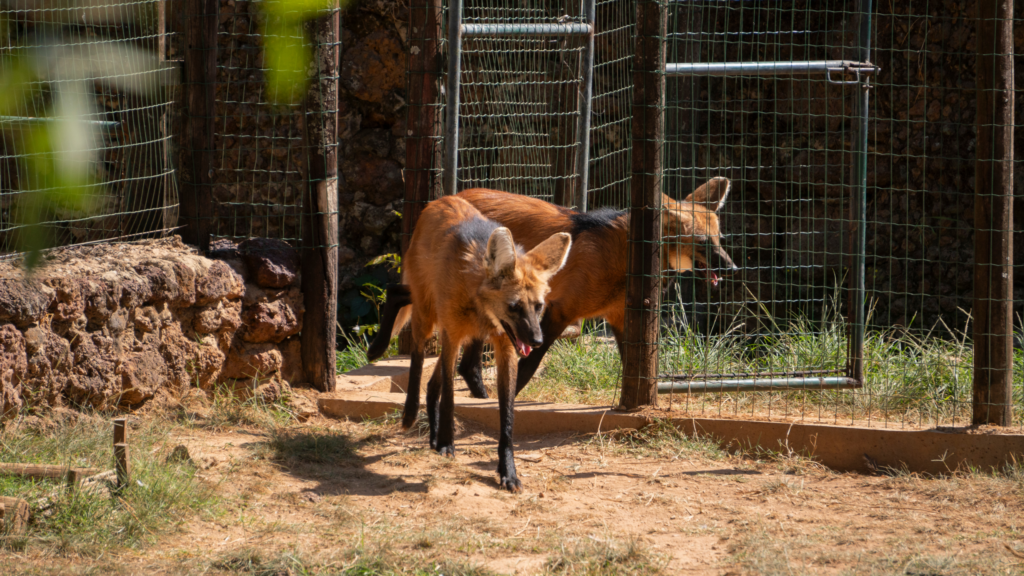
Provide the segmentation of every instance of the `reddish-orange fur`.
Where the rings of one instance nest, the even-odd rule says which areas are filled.
[[[601,233],[582,233],[575,238],[566,265],[551,281],[547,312],[554,324],[569,324],[580,318],[604,317],[616,333],[621,334],[624,322],[627,259],[628,215],[622,215]],[[694,262],[707,266],[706,255],[695,247],[704,237],[717,244],[720,234],[717,210],[709,209],[709,195],[724,201],[725,191],[713,188],[730,185],[727,179],[717,177],[699,188],[684,201],[678,202],[663,194],[663,235],[667,240],[663,244],[663,260],[667,268],[682,271],[693,268]],[[510,229],[517,242],[528,250],[554,233],[571,231],[573,227],[572,212],[538,199],[492,190],[476,188],[461,192],[456,196],[466,200],[487,217]]]
[[[502,487],[516,492],[522,487],[516,476],[511,443],[517,367],[517,347],[524,356],[543,343],[540,322],[550,279],[564,264],[571,242],[569,233],[553,234],[524,253],[514,245],[514,237],[508,230],[488,221],[465,199],[455,196],[432,201],[422,212],[404,258],[403,283],[408,286],[412,304],[401,311],[395,326],[400,329],[411,311],[412,356],[403,426],[410,427],[417,415],[424,343],[436,326],[440,329],[442,353],[428,386],[427,407],[431,436],[431,447],[446,455],[454,455],[453,384],[457,357],[462,344],[469,339],[489,341],[495,349],[498,372],[497,380],[502,428],[499,443],[499,474]]]

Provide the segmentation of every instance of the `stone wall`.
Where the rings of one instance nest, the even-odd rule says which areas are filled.
[[[0,421],[25,410],[66,405],[101,409],[136,408],[163,394],[180,394],[193,385],[207,391],[222,384],[244,395],[255,393],[271,401],[302,378],[298,333],[302,326],[303,308],[296,253],[279,241],[253,240],[237,245],[220,243],[213,253],[221,259],[206,259],[174,237],[138,243],[79,247],[57,250],[30,276],[14,263],[0,263]]]

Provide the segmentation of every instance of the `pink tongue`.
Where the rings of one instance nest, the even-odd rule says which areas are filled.
[[[719,282],[719,278],[713,271],[709,270],[708,269],[708,273],[710,277],[711,282],[713,286],[717,286]]]
[[[523,342],[517,339],[516,345],[517,343],[518,350],[523,357],[527,356],[531,353],[532,349],[531,347],[527,345]]]

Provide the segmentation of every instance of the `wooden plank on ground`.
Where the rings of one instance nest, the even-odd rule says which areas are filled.
[[[101,469],[89,468],[70,468],[66,466],[54,465],[10,463],[0,463],[0,475],[21,476],[36,479],[63,479],[70,483],[77,483],[88,477],[100,473]]]
[[[19,534],[23,533],[30,519],[30,509],[28,503],[22,499],[0,496],[0,534],[4,533],[9,534]]]

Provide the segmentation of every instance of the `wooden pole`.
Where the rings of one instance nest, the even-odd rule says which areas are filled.
[[[130,481],[130,465],[128,444],[122,443],[114,444],[114,454],[116,477],[117,491],[125,489],[128,485]]]
[[[632,132],[632,165],[626,313],[624,332],[624,353],[622,407],[628,409],[655,404],[657,397],[658,344],[660,308],[660,246],[661,238],[660,219],[662,180],[662,165],[661,152],[664,139],[663,121],[665,86],[665,36],[667,25],[667,12],[664,4],[653,0],[640,0],[637,5],[636,50],[633,81],[634,93]]]
[[[413,0],[410,7],[409,55],[407,59],[407,71],[409,80],[406,149],[406,162],[404,172],[405,189],[402,216],[401,251],[405,254],[420,213],[430,200],[436,182],[434,171],[439,165],[439,150],[436,143],[440,127],[438,119],[439,85],[441,66],[440,48],[441,26],[441,0]],[[400,335],[399,348],[401,353],[409,355],[411,346],[410,332],[406,328]]]
[[[438,107],[438,86],[441,64],[439,51],[441,4],[440,0],[413,0],[410,10],[410,30],[408,66],[409,79],[407,136],[406,141],[406,163],[404,171],[405,190],[402,217],[402,253],[406,251],[419,214],[430,199],[434,180],[433,169],[437,167]]]
[[[5,534],[15,535],[23,533],[29,522],[30,518],[30,507],[26,501],[18,498],[4,497],[0,496],[0,535]]]
[[[337,130],[340,13],[335,2],[334,8],[308,23],[307,27],[314,44],[314,75],[310,80],[305,101],[304,135],[308,160],[307,182],[303,213],[302,287],[306,312],[301,337],[302,359],[307,381],[320,391],[333,391],[335,387],[337,300],[338,200]]]
[[[118,418],[113,420],[114,427],[113,430],[113,444],[127,443],[127,418]]]
[[[973,423],[1007,426],[1012,424],[1013,334],[1013,259],[1012,246],[1014,91],[1013,37],[1013,0],[980,0],[977,4],[977,142],[975,203],[974,336]]]
[[[160,0],[157,4],[157,58],[158,66],[164,78],[169,78],[162,85],[160,91],[162,98],[160,102],[161,106],[158,118],[158,127],[160,159],[157,165],[164,176],[160,177],[157,193],[163,208],[157,226],[158,230],[165,231],[160,234],[165,235],[167,231],[175,226],[173,206],[177,203],[173,175],[171,171],[171,154],[170,137],[172,129],[172,109],[175,93],[174,88],[181,80],[174,74],[170,74],[164,69],[169,67],[168,58],[167,11],[171,0]]]
[[[179,171],[180,192],[179,203],[182,240],[197,247],[204,252],[208,251],[213,210],[211,188],[211,173],[213,162],[217,31],[220,0],[186,0],[186,24],[184,32],[186,76],[183,101],[184,128],[179,147]]]

